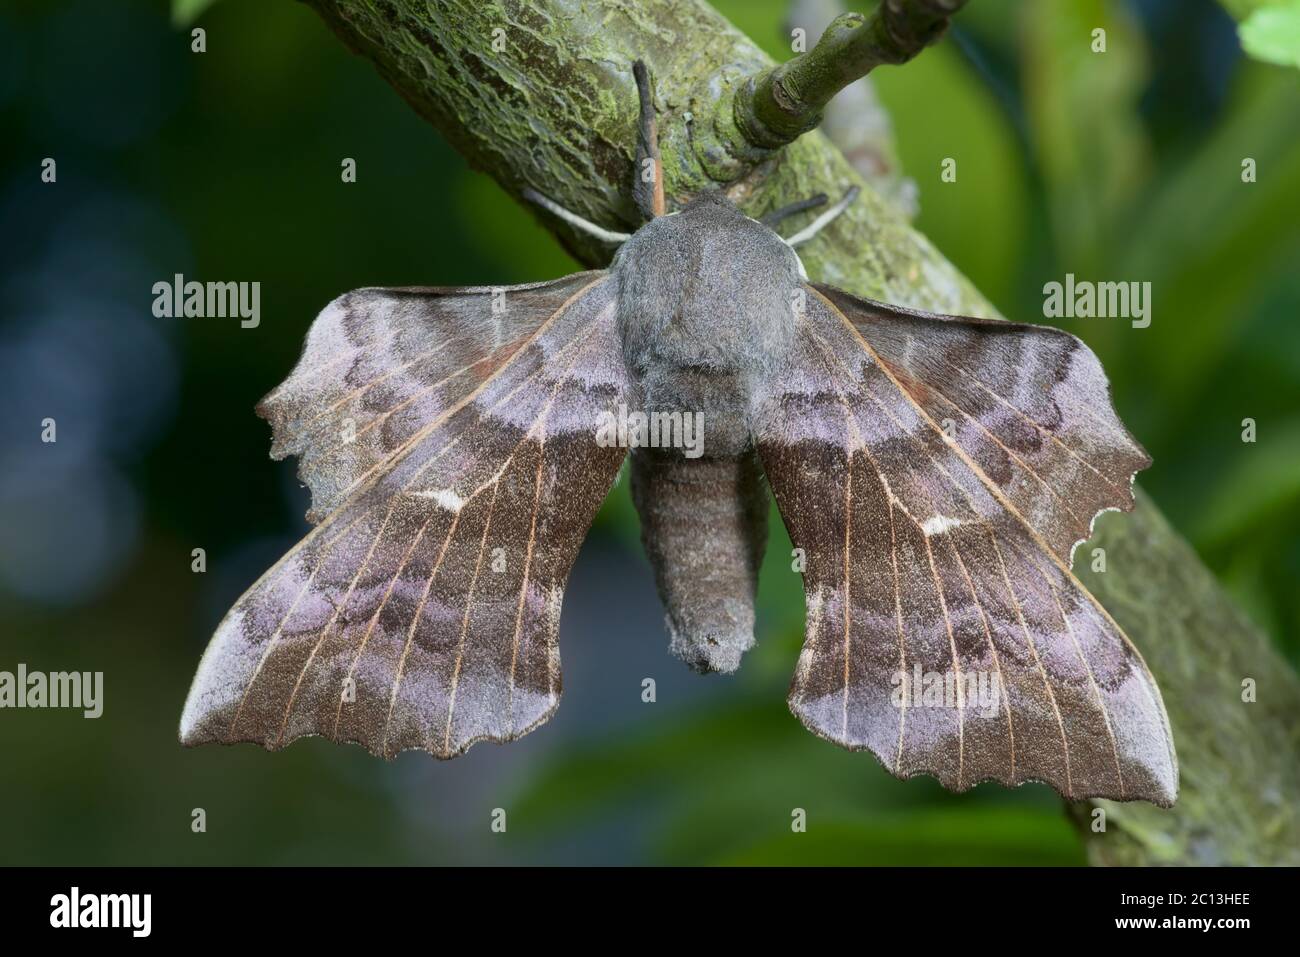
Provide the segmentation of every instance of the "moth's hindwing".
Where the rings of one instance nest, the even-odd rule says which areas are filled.
[[[795,545],[806,550],[807,634],[790,693],[790,707],[811,731],[847,748],[869,750],[897,777],[928,773],[958,792],[989,778],[1009,785],[1044,780],[1067,798],[1104,797],[1172,804],[1177,792],[1177,761],[1161,696],[1143,660],[1113,620],[1069,572],[1070,552],[1099,510],[1132,508],[1131,475],[1150,461],[1117,420],[1098,359],[1078,339],[1051,328],[907,312],[823,287],[807,287],[792,367],[755,401],[758,452]]]
[[[627,386],[615,324],[614,291],[604,273],[587,273],[532,286],[460,289],[364,289],[342,296],[316,319],[297,369],[258,408],[274,425],[274,455],[296,454],[312,492],[315,529],[243,595],[219,626],[198,669],[180,724],[183,743],[252,741],[274,750],[306,734],[356,742],[386,758],[412,747],[450,758],[478,740],[513,740],[550,717],[561,693],[556,629],[565,580],[590,523],[616,475],[624,452],[595,442],[600,417],[622,401]]]

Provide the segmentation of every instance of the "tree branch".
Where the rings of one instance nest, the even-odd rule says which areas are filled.
[[[967,0],[884,0],[869,18],[857,13],[846,13],[834,18],[812,50],[760,74],[744,85],[735,97],[736,126],[748,144],[761,150],[776,150],[819,125],[823,110],[835,94],[879,65],[904,63],[943,35],[950,18]]]
[[[371,60],[383,76],[472,163],[517,197],[528,185],[592,221],[624,232],[638,224],[631,194],[638,108],[631,63],[644,58],[656,80],[661,150],[670,205],[720,182],[751,217],[818,193],[839,196],[851,185],[866,185],[824,135],[814,130],[774,153],[759,149],[738,157],[727,145],[741,142],[733,102],[736,92],[774,65],[753,43],[700,0],[588,0],[579,6],[554,0],[490,3],[479,0],[306,0],[351,48]],[[1097,862],[1298,862],[1300,838],[1300,682],[1265,637],[1249,623],[1146,497],[1142,497],[1132,516],[1105,516],[1098,541],[1108,552],[1108,572],[1082,576],[1147,657],[1168,706],[1182,770],[1181,794],[1174,810],[1096,802],[1108,809],[1106,832],[1085,831]],[[993,317],[997,312],[892,206],[867,187],[858,201],[800,253],[811,276],[872,298],[942,313]],[[587,266],[607,264],[609,249],[542,213],[567,248]],[[1243,702],[1241,684],[1248,677],[1258,682],[1258,703]]]
[[[891,118],[878,98],[871,77],[862,76],[839,91],[824,108],[819,126],[859,174],[884,198],[892,202],[907,220],[913,219],[918,211],[917,183],[902,173]],[[784,24],[784,35],[794,38],[797,29],[805,37],[821,35],[833,19],[847,11],[843,0],[790,0]]]

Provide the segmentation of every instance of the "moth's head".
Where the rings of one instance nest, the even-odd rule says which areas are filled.
[[[617,252],[613,261],[614,267],[633,256],[677,254],[677,258],[688,258],[701,268],[716,267],[720,270],[742,268],[752,262],[774,269],[775,278],[783,277],[792,267],[797,278],[803,275],[802,264],[792,248],[769,226],[744,214],[720,189],[699,192],[681,209],[647,221]]]
[[[721,189],[699,191],[680,211],[680,213],[697,213],[708,210],[728,211],[743,218],[744,214],[735,206]]]
[[[669,215],[690,216],[693,222],[716,224],[730,224],[742,234],[748,236],[751,241],[776,248],[775,244],[782,246],[787,254],[780,256],[794,264],[799,279],[806,281],[807,277],[802,261],[791,245],[787,242],[769,225],[746,215],[720,190],[709,190],[698,193],[678,212]]]

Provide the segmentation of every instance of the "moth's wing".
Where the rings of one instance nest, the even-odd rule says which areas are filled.
[[[244,594],[221,623],[199,666],[180,724],[183,743],[253,741],[273,750],[307,734],[357,742],[379,756],[419,747],[441,757],[455,756],[479,740],[511,741],[546,720],[561,693],[556,631],[565,581],[590,522],[616,476],[624,450],[601,447],[595,439],[602,414],[622,401],[627,384],[616,327],[614,284],[602,273],[588,273],[547,284],[499,289],[362,290],[340,298],[316,320],[298,369],[261,406],[275,426],[276,449],[299,453],[321,523]]]
[[[1077,339],[1051,329],[918,314],[886,315],[874,304],[808,289],[789,370],[756,397],[754,417],[757,448],[793,542],[806,553],[807,634],[790,693],[790,707],[811,731],[847,748],[870,750],[895,776],[931,775],[958,792],[988,778],[1010,785],[1038,779],[1072,799],[1097,796],[1172,804],[1177,792],[1177,760],[1160,694],[1142,658],[1108,614],[1069,572],[1068,555],[1079,525],[1060,530],[1049,492],[1017,470],[1037,470],[1056,492],[1094,509],[1129,505],[1128,469],[1146,461],[1116,420],[1097,359]],[[1025,464],[1013,468],[992,452],[1001,441]],[[934,413],[942,407],[958,424],[948,435]],[[1058,443],[1071,451],[1058,457],[1045,448]]]
[[[298,456],[300,479],[311,488],[312,503],[307,520],[317,524],[361,486],[388,467],[421,430],[471,393],[532,341],[539,326],[604,273],[586,272],[547,282],[519,286],[367,288],[345,293],[324,308],[309,330],[301,358],[289,377],[258,404],[257,413],[273,425],[272,459]]]
[[[1149,456],[1127,431],[1112,407],[1107,379],[1096,356],[1076,337],[1050,327],[929,314],[863,299],[835,288],[818,284],[819,301],[839,313],[873,352],[893,383],[926,418],[938,424],[1057,556],[1070,563],[1073,547],[1091,536],[1092,522],[1101,511],[1133,509],[1133,475],[1151,464]]]

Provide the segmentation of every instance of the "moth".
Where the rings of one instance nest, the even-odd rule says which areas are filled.
[[[767,536],[769,486],[803,564],[807,630],[789,694],[790,709],[812,733],[851,750],[869,750],[895,776],[931,775],[956,792],[984,781],[1045,782],[1066,796],[1174,802],[1178,766],[1161,694],[1136,648],[1070,571],[1072,552],[1100,511],[1133,508],[1132,477],[1151,461],[1116,416],[1100,362],[1079,339],[1053,328],[918,312],[808,281],[796,251],[853,201],[855,190],[787,240],[772,227],[817,201],[798,203],[757,222],[712,191],[667,214],[649,79],[637,62],[640,117],[634,198],[646,221],[634,234],[609,233],[531,191],[529,197],[571,224],[618,245],[609,269],[514,287],[356,289],[335,300],[314,320],[296,369],[257,406],[273,428],[272,458],[298,455],[315,528],[246,592],[221,622],[199,665],[180,723],[183,744],[256,742],[274,751],[307,734],[357,743],[388,759],[408,748],[450,759],[480,740],[511,741],[541,725],[556,709],[562,688],[557,633],[565,581],[595,514],[630,454],[630,483],[675,653],[700,672],[733,672],[754,640],[756,580]],[[669,444],[631,449],[598,438],[604,424],[628,408],[652,416],[696,415],[704,427],[702,455]],[[935,704],[917,683],[937,674],[944,701]]]

